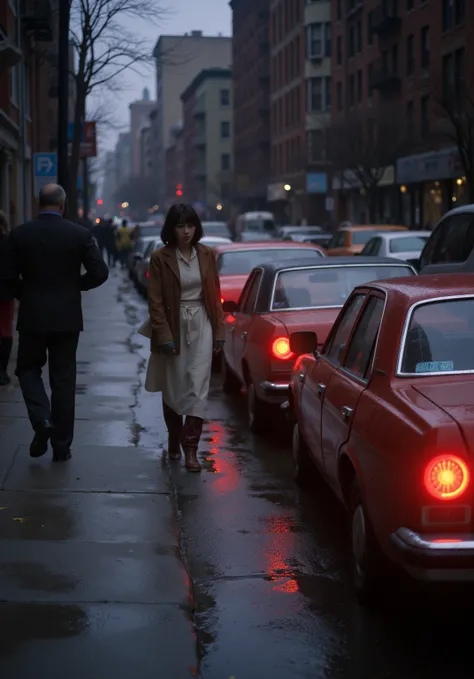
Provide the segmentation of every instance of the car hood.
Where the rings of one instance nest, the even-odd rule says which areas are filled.
[[[453,384],[442,382],[435,384],[412,384],[413,388],[449,415],[458,425],[463,433],[469,448],[473,450],[474,434],[474,376],[470,376],[469,378]]]
[[[276,311],[272,312],[272,316],[280,321],[286,327],[288,334],[300,331],[312,331],[317,334],[318,344],[320,347],[326,340],[330,330],[340,312],[340,308],[328,308],[326,309],[303,310],[285,311]]]
[[[248,275],[224,275],[220,277],[221,296],[227,301],[233,301],[237,302],[248,278]]]

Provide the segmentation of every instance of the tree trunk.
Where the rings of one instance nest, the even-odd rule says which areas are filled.
[[[377,199],[378,197],[377,186],[373,186],[365,189],[365,200],[367,207],[369,215],[369,224],[375,224],[377,220]]]
[[[79,84],[76,88],[76,97],[74,117],[74,133],[73,137],[69,168],[69,179],[67,209],[67,217],[73,221],[78,221],[78,190],[77,190],[79,171],[81,139],[81,123],[83,123],[85,116],[85,93],[83,87]]]

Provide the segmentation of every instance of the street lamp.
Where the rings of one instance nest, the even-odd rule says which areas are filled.
[[[221,205],[220,203],[216,205],[216,209],[219,211],[221,211],[223,208],[222,203]]]
[[[284,190],[288,192],[291,191],[291,185],[289,184],[285,184],[284,186]]]

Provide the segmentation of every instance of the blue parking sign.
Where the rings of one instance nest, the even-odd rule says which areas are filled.
[[[35,177],[57,178],[57,157],[56,153],[34,153],[34,173]]]

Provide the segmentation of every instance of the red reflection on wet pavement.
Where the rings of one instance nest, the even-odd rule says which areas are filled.
[[[225,430],[222,424],[218,422],[209,422],[209,430],[211,434],[211,443],[213,447],[209,449],[215,469],[216,476],[212,483],[212,488],[222,495],[228,494],[236,491],[239,486],[240,480],[240,474],[238,469],[232,460],[232,452],[226,451],[224,456],[222,449],[222,442],[224,438]]]
[[[266,522],[271,528],[269,535],[270,539],[264,554],[268,564],[266,570],[273,585],[272,590],[286,593],[296,593],[300,590],[297,581],[292,575],[293,568],[287,564],[287,560],[291,557],[295,550],[294,537],[295,525],[291,516],[274,516],[268,518]]]

